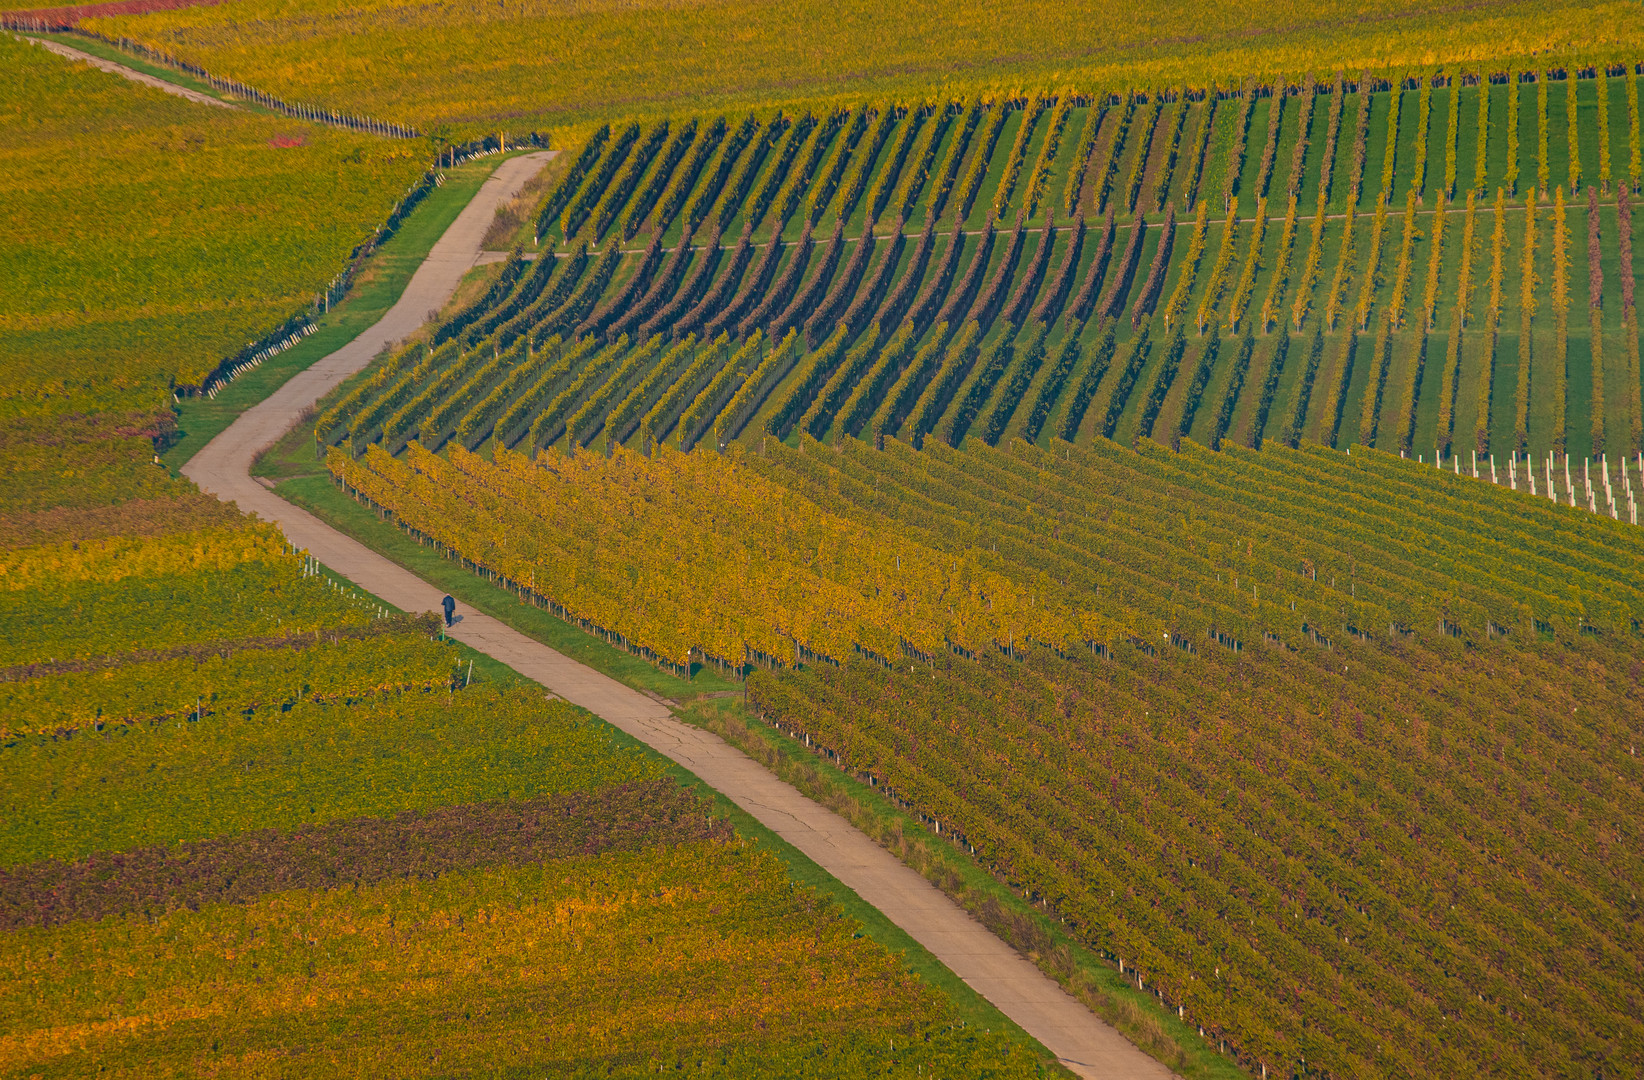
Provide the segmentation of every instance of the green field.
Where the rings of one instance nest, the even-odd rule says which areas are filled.
[[[795,885],[789,852],[737,837],[720,809],[666,776],[658,759],[575,707],[552,702],[510,674],[468,685],[452,648],[429,640],[430,621],[389,634],[402,656],[355,655],[352,685],[301,685],[285,701],[244,709],[214,699],[196,717],[109,713],[72,734],[8,736],[0,858],[7,867],[0,958],[10,998],[0,1052],[7,1069],[41,1076],[256,1069],[276,1055],[287,1075],[335,1075],[337,1069],[510,1068],[621,1076],[684,1066],[703,1075],[743,1075],[753,1062],[787,1061],[796,1075],[860,1075],[933,1067],[998,1076],[1043,1075],[1034,1055],[1015,1037],[975,1029],[1001,1019],[967,997],[960,1008],[907,971],[900,951],[915,947],[892,930],[890,952],[838,906],[833,889]],[[432,688],[384,686],[414,665],[443,670]]]

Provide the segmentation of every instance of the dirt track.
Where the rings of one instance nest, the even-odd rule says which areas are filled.
[[[26,37],[22,38],[69,60],[85,62],[106,72],[122,76],[130,80],[197,103],[234,110],[239,110],[239,106],[136,70],[106,59],[71,48],[56,41]]]
[[[932,885],[834,812],[822,807],[713,734],[676,720],[664,705],[462,604],[452,635],[599,716],[679,763],[789,842],[880,911],[1081,1076],[1096,1078],[1166,1078],[1170,1072],[1131,1044]],[[262,487],[248,475],[255,454],[281,438],[314,403],[388,344],[415,330],[428,310],[441,308],[475,260],[496,207],[512,198],[549,152],[506,160],[439,241],[394,308],[361,337],[297,375],[209,443],[181,470],[203,489],[280,524],[288,537],[336,572],[404,611],[426,611],[438,607],[442,591]]]

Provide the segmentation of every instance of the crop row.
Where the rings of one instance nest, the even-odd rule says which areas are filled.
[[[951,1006],[835,906],[792,883],[782,862],[768,851],[712,840],[454,870],[428,882],[393,878],[351,888],[304,890],[103,924],[75,923],[7,935],[0,956],[3,1005],[17,1038],[5,1060],[16,1067],[137,1074],[210,1057],[239,1073],[276,1054],[286,1075],[319,1077],[347,1072],[410,1076],[437,1067],[560,1075],[632,1075],[690,1070],[740,1076],[767,1070],[863,1078],[890,1073],[1027,1077],[1041,1072],[1026,1048],[958,1021]],[[346,1023],[324,1003],[347,1000]]]
[[[250,649],[127,664],[112,668],[49,675],[0,683],[0,739],[39,732],[71,731],[93,725],[140,722],[187,716],[195,721],[214,713],[247,715],[266,708],[289,708],[298,700],[352,699],[378,693],[428,689],[452,683],[454,662],[447,651],[432,644],[425,635],[375,635],[363,638],[319,641],[303,649]]]
[[[1609,821],[1640,789],[1636,760],[1596,749],[1642,719],[1615,666],[1590,697],[1524,695],[1548,670],[1529,653],[1492,660],[1488,673],[1460,656],[1403,670],[1345,669],[1326,651],[1272,662],[1223,650],[1195,659],[1163,645],[1157,657],[1129,648],[1100,663],[1034,649],[972,662],[950,657],[889,670],[867,663],[752,676],[749,700],[791,734],[908,806],[1016,890],[1216,1039],[1231,1045],[1247,1068],[1351,1076],[1521,1073],[1603,1059],[1625,1072],[1644,1060],[1635,969],[1639,946],[1628,882],[1637,871],[1636,826]]]
[[[383,614],[377,603],[315,572],[311,564],[292,554],[236,563],[229,568],[169,569],[157,575],[119,576],[117,580],[44,581],[29,588],[0,590],[0,616],[29,631],[10,637],[0,649],[0,667],[80,660],[226,639],[304,633],[325,627],[362,625]]]
[[[988,446],[820,444],[801,433],[797,448],[770,441],[758,452],[519,456],[333,454],[339,481],[528,600],[577,613],[658,654],[772,668],[751,683],[752,700],[853,771],[869,773],[996,873],[1238,1053],[1251,1066],[1322,1066],[1339,1075],[1465,1070],[1485,1052],[1508,1075],[1535,1061],[1635,1063],[1644,1051],[1634,972],[1639,948],[1624,883],[1637,876],[1637,830],[1624,810],[1644,779],[1624,752],[1644,723],[1628,673],[1637,661],[1644,548],[1631,528],[1370,451],[1344,456],[1318,448],[1131,450],[1110,443]],[[944,355],[894,338],[882,348],[822,347],[872,379],[877,356],[894,355],[975,403],[976,423],[992,429],[998,387],[1029,397],[1045,371],[1072,382],[1083,357],[1048,353],[1042,328],[978,354],[971,329]],[[1112,370],[1196,364],[1105,349]],[[994,372],[989,391],[966,390],[965,365]],[[819,654],[847,664],[796,669]]]
[[[156,914],[211,904],[248,903],[288,889],[362,888],[393,879],[430,880],[455,871],[485,866],[518,865],[571,856],[640,849],[731,836],[727,822],[713,820],[702,801],[671,781],[659,779],[533,798],[406,811],[387,818],[353,818],[288,830],[266,830],[94,855],[72,862],[51,859],[0,869],[0,929],[54,925],[133,912]]]
[[[79,859],[90,854],[366,817],[388,817],[403,810],[588,791],[657,777],[656,762],[614,742],[609,730],[563,702],[544,701],[539,692],[483,684],[453,688],[449,682],[431,691],[368,695],[354,700],[303,700],[249,717],[210,712],[197,721],[105,726],[66,737],[39,735],[17,738],[0,749],[7,763],[0,786],[0,865]]]
[[[1445,644],[1458,636],[1495,648],[1531,647],[1546,630],[1572,641],[1625,649],[1644,610],[1638,543],[1625,526],[1550,507],[1531,531],[1513,516],[1522,496],[1413,466],[1384,473],[1378,458],[1276,450],[1254,455],[1123,451],[1109,442],[1088,450],[955,451],[929,440],[922,454],[891,440],[881,453],[848,442],[830,455],[805,438],[798,450],[771,443],[763,454],[549,456],[543,468],[513,453],[491,461],[453,449],[448,461],[415,449],[403,462],[373,449],[362,462],[334,454],[331,468],[341,483],[520,591],[573,611],[679,662],[699,650],[736,663],[753,652],[782,659],[802,648],[840,659],[865,649],[888,657],[908,645],[924,654],[1038,639],[1065,651],[1182,639],[1197,649],[1207,639],[1321,648],[1350,638],[1370,646],[1417,636]],[[1030,383],[1045,355],[1032,346],[1033,369],[1000,379]],[[646,605],[633,605],[634,581],[646,581]],[[1058,357],[1051,366],[1070,372],[1075,362]],[[1184,536],[1182,514],[1200,523]],[[914,364],[939,367],[932,353]]]
[[[575,410],[590,407],[574,430],[580,445],[659,437],[635,425],[606,429],[603,401],[628,396],[630,377],[650,379],[670,343],[729,335],[721,355],[736,355],[757,333],[774,343],[796,328],[826,370],[836,362],[822,347],[842,328],[846,354],[877,323],[876,342],[805,429],[867,431],[855,413],[888,411],[894,436],[903,406],[880,398],[887,390],[920,398],[936,368],[907,364],[945,350],[941,340],[973,321],[985,342],[1020,338],[1029,320],[1044,324],[1047,351],[1073,331],[1085,337],[1066,354],[1090,354],[1111,320],[1130,313],[1119,364],[1090,389],[1103,410],[1086,431],[1129,438],[1153,432],[1162,413],[1204,443],[1358,439],[1406,454],[1430,446],[1451,457],[1458,407],[1480,451],[1569,449],[1564,417],[1579,399],[1589,415],[1576,445],[1629,453],[1640,395],[1626,351],[1625,306],[1606,310],[1599,280],[1580,353],[1571,353],[1570,273],[1546,274],[1539,261],[1568,266],[1567,243],[1539,241],[1538,192],[1491,214],[1525,217],[1521,258],[1507,258],[1519,285],[1516,379],[1492,388],[1493,356],[1480,367],[1476,335],[1446,333],[1452,320],[1469,321],[1475,289],[1454,277],[1456,247],[1468,267],[1482,235],[1470,193],[1467,231],[1445,229],[1448,185],[1431,193],[1409,177],[1457,167],[1458,123],[1492,115],[1487,99],[1513,88],[1534,99],[1550,81],[1413,83],[1396,95],[1337,77],[1328,83],[1246,88],[1233,103],[1181,94],[1044,98],[930,106],[881,102],[843,114],[672,125],[694,149],[631,126],[599,143],[584,171],[631,176],[618,161],[655,142],[651,173],[631,185],[642,203],[670,159],[678,163],[643,251],[569,249],[564,258],[508,262],[491,290],[434,333],[445,345],[398,354],[320,420],[321,442],[381,442],[396,453],[412,436],[433,451],[453,437],[472,450],[487,442],[532,451],[566,437]],[[556,396],[528,393],[554,348],[582,350],[585,335],[616,345],[626,333],[633,356],[610,357],[554,412]],[[1194,334],[1254,332],[1260,346],[1190,350],[1215,362],[1204,387],[1176,386],[1189,345],[1168,346],[1170,330],[1195,309]],[[1177,183],[1199,186],[1206,173],[1225,179],[1226,220],[1200,199],[1187,242],[1176,244]],[[738,430],[781,435],[758,418],[796,410],[783,381],[760,381],[758,400],[742,399]],[[1072,193],[1073,228],[1029,224],[1055,177]],[[1087,415],[1081,380],[1058,379],[1046,413]],[[749,370],[736,364],[697,411],[737,395]],[[682,388],[673,426],[708,388],[705,382]],[[1324,333],[1324,342],[1292,350],[1279,334]],[[1083,217],[1107,212],[1092,251]],[[1258,120],[1259,148],[1246,157],[1241,134]],[[1231,144],[1211,138],[1214,116],[1227,116]],[[991,197],[977,236],[969,203]],[[1010,424],[1009,410],[982,434],[993,442]],[[1240,191],[1254,194],[1255,215],[1239,217]],[[1278,219],[1267,198],[1282,186],[1287,208]],[[993,229],[1012,207],[1020,210],[1008,235]],[[911,321],[908,349],[884,352]],[[1565,384],[1580,377],[1591,389],[1569,399]],[[1373,202],[1372,221],[1357,222],[1358,201]],[[1600,219],[1611,213],[1594,191],[1587,200]],[[865,393],[846,417],[837,408],[859,389]],[[1338,129],[1353,122],[1351,162]],[[1379,164],[1379,182],[1364,190],[1361,175]],[[1512,447],[1496,441],[1503,423],[1515,433]],[[1435,377],[1422,378],[1429,352],[1439,361]],[[1554,304],[1540,304],[1543,281],[1553,284]],[[1610,245],[1602,220],[1590,247]],[[969,429],[932,417],[930,430]],[[1333,201],[1346,198],[1349,213],[1332,218]],[[1487,103],[1462,110],[1463,93]],[[1609,288],[1630,292],[1632,273]],[[1131,208],[1159,208],[1161,222]],[[1178,422],[1175,399],[1191,403]]]

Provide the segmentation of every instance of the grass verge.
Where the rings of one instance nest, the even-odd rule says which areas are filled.
[[[277,485],[276,493],[467,604],[571,658],[632,687],[676,701],[695,694],[740,689],[740,685],[693,664],[693,678],[685,681],[521,600],[509,592],[463,569],[460,564],[420,544],[392,523],[380,520],[371,510],[342,493],[319,466],[320,474],[290,478]]]
[[[247,409],[265,399],[291,377],[371,328],[397,301],[434,244],[471,200],[503,158],[488,156],[447,171],[444,185],[435,188],[402,224],[397,232],[366,260],[348,294],[317,320],[317,330],[298,344],[229,383],[215,398],[195,397],[182,400],[176,408],[181,436],[161,457],[173,473]]]

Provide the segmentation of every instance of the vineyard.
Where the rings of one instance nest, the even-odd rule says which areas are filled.
[[[1644,537],[1637,529],[1641,423],[1631,210],[1641,177],[1636,72],[1597,69],[1306,80],[1218,93],[1051,95],[617,125],[597,131],[539,210],[540,256],[515,253],[483,297],[449,313],[425,342],[392,354],[315,419],[316,446],[342,489],[418,539],[516,594],[678,672],[700,663],[748,677],[750,703],[772,723],[921,818],[1253,1072],[1343,1075],[1630,1075],[1644,1067],[1634,866]]]
[[[663,763],[600,721],[445,641],[433,616],[390,612],[262,524],[171,475],[158,455],[182,435],[172,395],[317,298],[357,243],[397,227],[381,218],[428,165],[431,151],[255,113],[202,108],[60,60],[6,35],[8,131],[9,231],[0,252],[12,303],[0,318],[0,476],[0,617],[8,623],[0,663],[0,1072],[27,1076],[380,1073],[429,1075],[509,1069],[534,1075],[746,1074],[777,1061],[794,1076],[1041,1076],[1043,1052],[968,991],[922,977],[944,971],[873,912],[842,909],[837,885],[802,885],[788,854],[664,771]],[[438,234],[484,177],[459,165],[406,232]],[[365,310],[412,275],[406,251],[391,247],[360,274]],[[311,361],[364,327],[356,311],[303,340]],[[213,405],[243,408],[251,378]]]
[[[0,961],[7,1002],[0,1057],[9,1073],[149,1075],[166,1064],[243,1070],[277,1052],[288,1075],[333,1076],[338,1067],[424,1073],[431,1057],[450,1067],[511,1066],[591,1076],[687,1067],[713,1074],[745,1070],[751,1061],[792,1061],[795,1075],[877,1075],[918,1065],[953,1075],[1038,1075],[1022,1048],[956,1021],[946,1003],[811,891],[794,887],[776,857],[745,845],[703,804],[578,710],[523,689],[451,689],[448,648],[417,632],[402,639],[424,669],[446,666],[441,687],[312,696],[252,715],[210,712],[182,723],[103,723],[72,736],[8,738],[0,842]],[[414,670],[378,657],[376,672]]]
[[[914,975],[926,962],[805,884],[799,863],[612,727],[447,640],[434,616],[393,612],[284,540],[160,468],[178,423],[155,406],[305,304],[441,145],[533,121],[552,127],[558,160],[491,230],[527,242],[471,271],[454,302],[303,416],[269,469],[323,490],[327,522],[361,522],[532,620],[558,618],[656,666],[681,717],[767,721],[771,743],[839,770],[852,799],[885,798],[999,896],[1009,893],[1099,965],[1250,1076],[1644,1076],[1638,744],[1644,733],[1644,425],[1633,211],[1644,185],[1635,12],[1514,3],[1438,14],[1380,0],[1323,23],[1238,5],[1127,14],[1018,5],[928,26],[910,9],[855,23],[793,3],[744,13],[735,48],[683,64],[720,17],[691,8],[587,14],[534,4],[438,14],[387,0],[350,13],[253,3],[95,18],[88,23],[294,101],[434,132],[429,143],[378,139],[251,112],[202,116],[13,42],[16,176],[15,311],[0,316],[1,431],[0,619],[20,628],[0,645],[0,1070],[27,1076],[208,1072],[569,1075],[1043,1076],[1037,1048],[958,990]],[[1065,57],[1033,30],[1077,18],[1112,50]],[[682,43],[612,58],[608,34]],[[520,30],[555,19],[552,49]],[[990,70],[958,96],[953,70]]]
[[[458,553],[528,599],[559,604],[679,663],[698,650],[741,663],[758,654],[785,663],[806,652],[840,662],[864,651],[887,658],[983,653],[1029,642],[1098,656],[1164,641],[1197,654],[1209,640],[1238,651],[1247,645],[1432,640],[1486,647],[1506,641],[1630,642],[1644,616],[1644,543],[1633,528],[1568,507],[1556,510],[1512,493],[1370,452],[1344,456],[1320,449],[1211,452],[1060,445],[1051,454],[1019,443],[1006,450],[850,446],[836,451],[812,440],[796,451],[774,443],[765,453],[547,456],[538,465],[511,453],[496,465],[459,449],[445,460],[414,448],[402,462],[376,450],[361,463],[332,458],[339,480],[429,542]]]
[[[13,76],[0,94],[0,110],[29,120],[0,128],[0,150],[9,165],[8,197],[0,211],[0,275],[7,283],[7,302],[0,316],[0,414],[9,418],[160,408],[176,384],[198,384],[221,360],[305,309],[427,165],[419,149],[276,117],[203,107],[58,58],[8,35],[0,35],[0,61]],[[142,224],[132,223],[132,207],[142,207]]]
[[[1090,1],[1011,0],[986,6],[906,6],[790,0],[729,8],[683,6],[646,0],[632,5],[571,8],[544,0],[438,9],[403,0],[348,4],[248,0],[231,9],[204,5],[83,19],[82,25],[113,38],[127,37],[290,100],[397,121],[427,132],[446,128],[470,135],[532,128],[567,133],[632,115],[653,118],[689,106],[731,112],[782,102],[829,104],[868,94],[916,99],[957,84],[1002,91],[1068,81],[1087,86],[1234,85],[1248,74],[1444,64],[1494,56],[1506,59],[1638,51],[1644,44],[1633,6],[1618,1],[1520,0],[1440,10],[1408,0],[1357,0],[1320,9],[1282,8],[1234,0],[1184,7],[1155,4],[1122,9]]]
[[[1640,775],[1627,746],[1640,730],[1636,685],[1612,663],[1605,676],[1571,685],[1552,657],[1505,649],[1487,661],[1426,650],[1315,650],[1257,658],[1224,652],[1183,660],[1167,648],[1156,658],[1132,649],[1102,665],[1059,658],[1048,650],[888,671],[868,664],[753,677],[749,695],[776,721],[918,809],[946,835],[1101,952],[1138,987],[1151,989],[1254,1071],[1342,1076],[1635,1075],[1640,1066],[1637,816]]]
[[[286,1076],[333,1076],[337,1070],[415,1073],[507,1067],[581,1078],[688,1070],[699,1075],[743,1075],[777,1065],[792,1076],[875,1076],[922,1066],[926,1075],[1033,1076],[1038,1070],[994,1036],[949,1022],[935,996],[900,971],[888,953],[853,936],[853,923],[817,906],[789,884],[773,856],[700,835],[687,822],[645,821],[661,846],[543,859],[526,844],[488,865],[418,881],[414,864],[392,867],[388,880],[347,888],[271,893],[231,904],[109,924],[79,922],[8,934],[6,1003],[13,1030],[27,1033],[65,1024],[71,1033],[57,1040],[12,1037],[0,1051],[8,1069],[63,1076],[93,1068],[114,1076],[148,1076],[157,1060],[252,1070],[276,1047]],[[549,806],[540,848],[551,852],[568,824]],[[116,1034],[98,1020],[112,1010],[131,1017],[132,1034]],[[381,955],[391,955],[395,979],[380,976]],[[114,998],[95,987],[109,982],[122,988]],[[137,966],[142,979],[120,977]]]
[[[425,1073],[429,1064],[606,1075],[683,1068],[720,1075],[783,1060],[795,1075],[876,1075],[913,1068],[953,1075],[1035,1076],[1041,1066],[1020,1042],[974,1028],[828,900],[794,884],[780,859],[740,838],[708,802],[662,775],[659,762],[580,710],[520,683],[474,682],[431,616],[389,615],[289,548],[274,527],[244,521],[0,550],[0,608],[15,627],[0,660],[0,982],[6,986],[0,1062],[7,1073],[151,1075],[159,1068],[252,1069],[276,1052],[290,1075],[334,1076],[338,1067]]]
[[[464,451],[334,461],[343,482],[415,532],[536,602],[574,611],[666,657],[739,658],[751,667],[749,697],[771,722],[914,811],[1247,1065],[1364,1076],[1637,1070],[1641,1058],[1633,807],[1644,794],[1634,749],[1644,726],[1637,681],[1643,547],[1633,526],[1371,451],[1196,449],[1010,446],[824,445],[808,438],[799,449],[772,442],[765,452],[545,455],[537,465],[509,452],[496,465]]]
[[[1367,445],[1541,493],[1556,473],[1559,498],[1632,522],[1644,419],[1638,358],[1632,204],[1643,175],[1636,73],[1600,68],[1306,81],[1220,92],[1101,93],[861,106],[825,112],[608,125],[595,133],[539,209],[540,258],[517,252],[484,295],[443,322],[427,344],[404,348],[320,419],[322,443],[468,450],[721,445],[798,438],[961,442],[1193,440],[1203,445]]]

